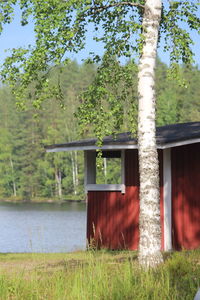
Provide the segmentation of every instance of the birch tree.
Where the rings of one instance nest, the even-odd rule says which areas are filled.
[[[159,194],[159,168],[157,151],[156,147],[155,108],[156,101],[155,97],[155,70],[157,47],[162,6],[161,0],[147,0],[145,4],[142,24],[144,37],[144,43],[139,63],[138,82],[138,95],[139,99],[138,120],[138,140],[139,162],[140,190],[140,225],[139,260],[142,265],[153,266],[162,262],[161,250],[161,240]]]
[[[53,97],[62,101],[62,91],[59,84],[50,87],[48,81],[48,75],[57,64],[62,72],[62,65],[67,64],[69,52],[78,52],[85,47],[88,28],[93,28],[92,33],[95,41],[104,44],[105,53],[103,57],[93,53],[89,59],[100,64],[93,83],[81,97],[82,104],[79,109],[78,116],[81,124],[85,129],[91,122],[94,126],[94,132],[100,144],[104,135],[116,132],[123,122],[123,112],[127,97],[127,93],[131,91],[135,63],[139,60],[138,75],[138,134],[140,185],[140,228],[139,261],[145,267],[152,267],[162,262],[162,256],[160,250],[160,229],[158,165],[155,136],[155,107],[156,103],[155,86],[155,69],[158,44],[162,37],[164,51],[169,51],[171,66],[171,75],[178,79],[178,63],[191,64],[193,60],[193,54],[191,48],[193,42],[190,36],[190,30],[199,30],[200,22],[198,15],[198,0],[189,1],[133,0],[128,1],[116,0],[107,1],[103,0],[67,0],[7,0],[0,3],[1,16],[0,18],[2,31],[3,24],[12,22],[12,14],[16,4],[20,5],[22,12],[22,25],[26,26],[32,16],[34,20],[35,45],[25,48],[13,49],[11,56],[7,58],[1,72],[3,80],[8,82],[13,89],[19,106],[24,108],[27,97],[27,89],[31,84],[32,88],[31,98],[34,106],[40,108],[44,100]],[[130,131],[135,132],[136,106],[129,106]],[[122,69],[120,65],[124,58],[129,59],[129,63]]]

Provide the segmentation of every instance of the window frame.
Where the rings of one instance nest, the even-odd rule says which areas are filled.
[[[85,169],[84,180],[85,192],[87,193],[91,191],[120,191],[123,195],[125,192],[125,150],[107,150],[106,152],[110,153],[116,151],[117,151],[121,153],[121,184],[96,184],[96,150],[85,150],[84,153],[84,171]]]

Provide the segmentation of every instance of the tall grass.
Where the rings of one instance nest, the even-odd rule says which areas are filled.
[[[155,270],[144,271],[140,269],[137,262],[135,253],[127,252],[122,253],[108,252],[89,251],[81,256],[80,254],[69,256],[65,255],[61,260],[62,255],[60,255],[58,260],[49,260],[44,256],[44,261],[40,265],[36,254],[32,261],[37,260],[32,269],[23,269],[16,272],[4,269],[1,273],[0,278],[0,299],[4,300],[11,299],[27,300],[31,299],[74,300],[134,300],[152,299],[167,300],[189,300],[193,299],[197,290],[200,285],[200,251],[174,253],[167,258],[164,264]],[[26,255],[23,260],[26,261]]]

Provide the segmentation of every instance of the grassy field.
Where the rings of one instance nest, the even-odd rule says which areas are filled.
[[[142,299],[176,300],[193,299],[197,290],[200,285],[200,251],[189,251],[175,252],[171,254],[165,254],[165,263],[155,270],[146,272],[140,270],[137,261],[137,252],[129,252],[87,251],[89,252],[79,252],[64,254],[0,254],[0,299],[4,300],[9,299],[30,300],[28,299],[77,300],[123,300],[144,300]]]

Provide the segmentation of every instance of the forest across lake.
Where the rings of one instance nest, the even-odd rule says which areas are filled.
[[[80,136],[78,128],[78,121],[74,114],[80,105],[81,101],[81,93],[85,90],[95,77],[97,66],[93,64],[79,64],[72,60],[63,70],[60,76],[60,82],[63,93],[63,104],[66,109],[60,109],[60,103],[53,98],[43,104],[42,110],[35,109],[28,100],[24,111],[16,109],[15,99],[12,95],[9,88],[5,86],[0,86],[0,199],[8,199],[12,201],[50,201],[61,201],[69,199],[84,200],[84,178],[83,153],[79,151],[74,151],[54,153],[45,153],[44,146],[52,144],[68,142],[95,135],[91,128],[87,128],[84,136]],[[200,71],[197,66],[180,66],[180,85],[172,79],[168,79],[168,66],[158,60],[156,74],[157,112],[157,126],[168,124],[200,120],[200,104],[199,97]],[[131,128],[127,116],[133,106],[137,107],[137,68],[133,66],[132,75],[132,88],[127,91],[123,114],[124,124],[118,131],[125,132]],[[107,170],[104,164],[100,178],[106,182],[115,181],[118,176],[116,165]],[[54,72],[49,75],[53,86],[58,71],[54,67]],[[115,96],[120,98],[122,90],[119,86]]]

